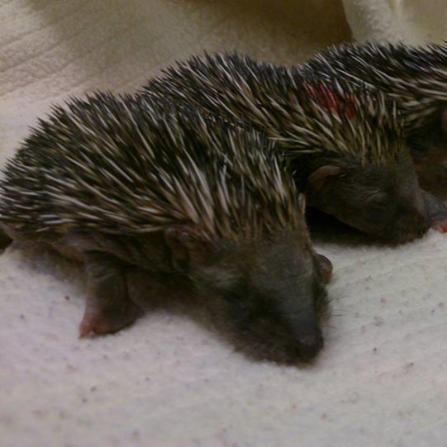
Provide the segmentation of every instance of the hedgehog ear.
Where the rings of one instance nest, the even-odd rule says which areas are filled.
[[[327,183],[335,178],[340,176],[343,172],[342,168],[335,166],[331,165],[327,165],[319,168],[309,176],[308,181],[314,190],[319,190],[323,188]]]
[[[201,254],[205,251],[208,245],[206,241],[202,239],[194,228],[194,227],[185,226],[183,227],[171,227],[166,230],[164,235],[166,243],[171,250],[173,266],[178,270],[185,271],[192,260],[196,259]]]
[[[331,261],[325,256],[318,253],[317,254],[317,259],[320,272],[322,276],[324,282],[327,284],[329,283],[332,276],[333,266]]]

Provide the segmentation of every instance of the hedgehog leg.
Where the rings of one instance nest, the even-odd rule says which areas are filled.
[[[430,223],[430,227],[438,231],[445,233],[447,232],[447,208],[442,201],[426,191],[422,191],[425,204],[427,212],[429,217]]]
[[[84,337],[91,334],[102,335],[116,332],[133,323],[142,313],[141,309],[129,299],[126,277],[126,268],[124,264],[112,256],[104,253],[96,252],[88,252],[85,257],[86,261],[86,271],[88,278],[88,297],[84,316],[79,329],[80,337]]]

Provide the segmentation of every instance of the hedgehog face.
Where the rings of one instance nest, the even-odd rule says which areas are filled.
[[[324,166],[316,170],[309,178],[309,203],[345,223],[366,233],[382,239],[390,243],[405,243],[423,235],[429,229],[429,221],[415,171],[411,159],[407,156],[397,161],[383,165],[369,163],[365,165],[354,161],[344,166]]]
[[[413,158],[420,183],[423,188],[444,197],[447,186],[447,109],[444,108],[431,116],[426,118],[420,128],[411,131],[407,141],[412,153]]]
[[[296,232],[286,231],[273,238],[253,241],[242,241],[235,243],[224,241],[217,242],[205,255],[202,249],[200,255],[192,254],[188,275],[195,284],[212,321],[231,341],[235,346],[253,358],[270,360],[285,363],[294,363],[313,359],[323,346],[323,339],[320,327],[320,321],[327,311],[327,297],[324,283],[330,275],[332,265],[326,258],[318,255],[312,250],[309,240]]]

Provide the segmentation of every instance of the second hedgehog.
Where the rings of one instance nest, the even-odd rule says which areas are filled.
[[[402,126],[394,103],[378,92],[333,82],[303,77],[301,71],[254,60],[235,54],[217,54],[212,56],[195,57],[165,70],[164,75],[149,81],[141,94],[160,97],[198,109],[213,116],[219,116],[235,124],[252,126],[265,132],[292,161],[295,179],[307,195],[309,205],[334,216],[341,221],[375,237],[394,243],[409,241],[424,234],[429,227],[428,216],[409,151],[405,144]]]
[[[251,356],[285,362],[308,360],[316,356],[324,342],[319,324],[327,309],[327,297],[324,283],[330,276],[331,264],[313,250],[303,216],[303,199],[268,141],[255,132],[243,131],[218,122],[206,122],[193,112],[182,112],[155,102],[100,94],[84,100],[73,100],[64,108],[57,108],[27,139],[16,155],[6,166],[0,201],[0,224],[12,238],[49,244],[66,256],[84,263],[89,287],[88,301],[80,329],[81,336],[115,332],[130,324],[141,314],[129,295],[128,270],[136,266],[144,270],[148,276],[177,284],[187,281],[214,324],[238,347]]]
[[[402,44],[382,43],[371,43],[350,43],[332,47],[311,58],[303,67],[305,72],[320,78],[336,79],[346,84],[368,84],[371,88],[379,90],[394,100],[399,105],[404,119],[406,139],[413,157],[421,186],[429,192],[424,192],[427,207],[433,226],[443,231],[447,231],[447,207],[434,194],[445,198],[447,190],[447,45],[410,46]]]

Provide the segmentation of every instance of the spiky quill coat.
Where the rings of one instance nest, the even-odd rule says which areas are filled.
[[[115,97],[110,94],[95,94],[84,100],[72,99],[63,107],[55,107],[49,118],[42,120],[4,168],[4,178],[0,185],[0,224],[18,237],[47,238],[71,229],[115,234],[136,235],[160,231],[170,224],[196,224],[204,237],[211,239],[218,237],[235,240],[241,237],[255,237],[284,228],[303,224],[300,201],[295,185],[270,142],[257,132],[242,130],[221,122],[205,120],[192,110],[186,111],[143,98]]]
[[[414,47],[402,44],[382,43],[350,43],[331,47],[312,58],[305,64],[304,71],[308,74],[331,79],[335,77],[341,81],[352,83],[368,84],[372,88],[376,88],[393,98],[402,110],[407,134],[417,133],[429,117],[438,111],[441,106],[447,107],[447,46],[434,44]]]
[[[263,131],[282,148],[289,157],[303,159],[316,155],[327,158],[348,157],[379,164],[394,160],[406,149],[402,140],[402,126],[395,104],[380,93],[330,80],[319,80],[314,77],[304,77],[300,69],[283,67],[264,62],[256,62],[248,57],[235,54],[217,54],[194,57],[173,67],[166,69],[161,77],[150,80],[144,88],[142,95],[161,97],[175,103],[196,107],[203,112],[242,125],[252,126]]]

